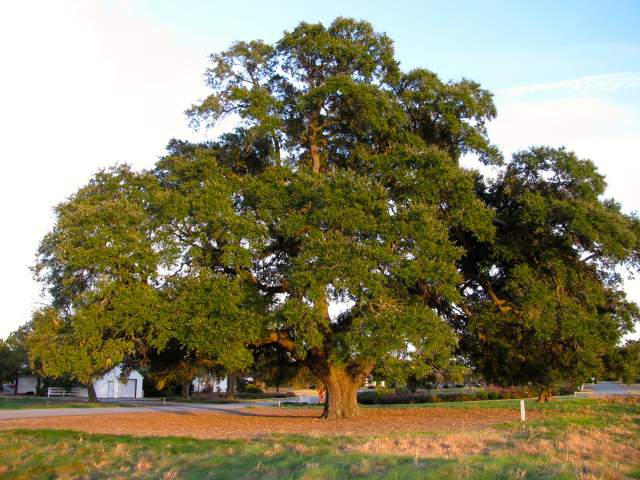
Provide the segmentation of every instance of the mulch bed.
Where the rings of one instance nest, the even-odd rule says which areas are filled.
[[[322,410],[264,407],[239,409],[228,413],[209,412],[151,413],[137,413],[0,420],[0,430],[20,428],[34,428],[68,429],[90,433],[135,435],[140,436],[183,436],[204,439],[243,439],[260,437],[275,434],[296,434],[318,436],[361,436],[397,433],[466,431],[483,429],[499,423],[518,421],[519,410],[502,408],[462,409],[441,407],[421,408],[362,408],[360,417],[352,419],[328,420],[317,418]],[[541,412],[528,412],[528,419],[542,416]]]

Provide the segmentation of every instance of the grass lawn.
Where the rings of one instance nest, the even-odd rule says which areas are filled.
[[[119,403],[90,403],[75,399],[50,398],[42,397],[6,397],[0,397],[0,410],[15,409],[51,408],[85,408],[123,406],[126,405]]]
[[[261,437],[250,440],[198,440],[178,437],[146,438],[47,430],[16,430],[0,432],[0,477],[8,479],[57,478],[254,479],[339,479],[343,478],[410,479],[559,479],[640,478],[640,401],[609,401],[570,398],[544,405],[528,404],[528,408],[547,411],[542,419],[530,422],[501,424],[484,430],[440,433],[398,434],[363,437],[311,437],[287,435]],[[499,401],[461,402],[456,408],[496,407]]]

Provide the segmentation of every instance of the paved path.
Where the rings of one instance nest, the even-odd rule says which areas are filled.
[[[609,395],[615,395],[626,394],[626,391],[619,384],[612,382],[598,382],[600,383],[588,385],[590,389],[594,394]]]
[[[596,384],[585,384],[585,388],[584,392],[578,392],[590,395],[636,395],[640,394],[640,386],[636,384],[634,385],[627,385],[615,382],[603,381]]]
[[[238,410],[244,408],[252,406],[270,406],[277,405],[277,402],[267,401],[263,402],[238,403],[228,404],[209,404],[187,403],[167,403],[166,405],[158,404],[140,404],[139,406],[105,407],[83,408],[85,407],[71,408],[49,408],[0,410],[0,420],[9,419],[69,416],[80,416],[85,415],[89,416],[115,414],[168,412],[179,413],[184,413],[208,411],[226,413],[238,413]]]
[[[165,404],[156,400],[138,401],[135,406],[129,406],[133,402],[122,400],[128,406],[112,407],[107,406],[88,408],[83,407],[65,408],[44,408],[0,410],[0,420],[11,419],[68,416],[88,416],[114,414],[170,412],[175,413],[187,413],[207,411],[231,414],[242,414],[241,409],[249,407],[264,406],[278,406],[280,402],[296,403],[296,399],[294,397],[280,400],[269,400],[223,404],[205,403],[191,403],[169,402]],[[314,399],[310,397],[304,401],[317,401],[317,397]],[[108,403],[121,403],[114,401]]]

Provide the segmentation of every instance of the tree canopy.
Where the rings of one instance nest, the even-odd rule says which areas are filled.
[[[582,383],[600,369],[603,355],[615,347],[622,334],[632,329],[639,316],[637,306],[626,300],[616,267],[625,265],[636,270],[638,266],[639,220],[621,213],[620,205],[610,200],[602,200],[606,184],[592,162],[578,159],[576,155],[563,149],[540,147],[517,153],[497,179],[486,186],[482,194],[486,203],[496,211],[496,237],[490,246],[475,248],[463,264],[469,283],[469,308],[474,312],[464,322],[465,347],[486,377],[495,381],[511,383],[527,380],[541,387],[563,382]]]
[[[0,387],[2,382],[14,383],[20,374],[26,374],[30,373],[29,363],[27,349],[25,344],[26,338],[30,331],[31,327],[29,322],[10,334],[5,341],[0,338]]]
[[[638,268],[640,229],[638,218],[622,213],[619,204],[602,198],[606,185],[593,164],[561,149],[537,148],[517,154],[506,166],[498,149],[489,140],[485,125],[497,115],[491,93],[470,80],[444,82],[426,68],[403,72],[395,58],[391,39],[363,21],[339,18],[329,25],[302,23],[271,46],[261,41],[239,42],[213,56],[205,78],[212,93],[187,111],[194,125],[213,125],[229,114],[240,121],[236,130],[199,145],[173,139],[153,169],[136,172],[125,166],[103,171],[56,210],[57,224],[41,243],[36,271],[51,295],[51,305],[36,314],[30,346],[49,374],[70,370],[83,383],[126,359],[161,358],[166,349],[236,372],[247,368],[253,361],[253,348],[262,347],[309,369],[327,387],[326,417],[345,417],[357,415],[356,390],[377,365],[393,371],[394,376],[430,377],[459,367],[463,357],[493,380],[544,386],[590,371],[639,316],[636,306],[625,300],[617,268]],[[493,181],[459,163],[462,155],[474,155],[499,173]]]
[[[623,381],[624,383],[631,384],[640,382],[640,340],[629,340],[624,345],[619,346],[605,356],[605,366],[604,377],[610,379]]]

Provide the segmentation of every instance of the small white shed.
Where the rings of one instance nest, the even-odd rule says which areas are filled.
[[[16,394],[35,394],[37,389],[37,377],[33,375],[19,375],[17,380]]]
[[[97,398],[144,398],[143,387],[143,376],[135,370],[132,370],[126,379],[121,380],[122,369],[118,366],[93,383]],[[87,397],[87,391],[83,388],[82,396]]]

